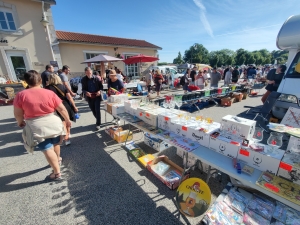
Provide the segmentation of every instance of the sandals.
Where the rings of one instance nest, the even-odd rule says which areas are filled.
[[[57,174],[52,173],[45,178],[46,181],[51,181],[49,182],[54,181],[62,181],[63,179],[61,173],[57,173]],[[52,174],[54,174],[54,178],[51,177]]]

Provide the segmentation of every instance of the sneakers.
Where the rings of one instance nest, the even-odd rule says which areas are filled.
[[[100,125],[97,125],[96,128],[96,130],[100,130]]]
[[[68,140],[65,140],[65,145],[67,146],[71,144],[71,143],[70,139],[66,139]]]

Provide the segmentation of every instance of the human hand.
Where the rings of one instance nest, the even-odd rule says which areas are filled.
[[[24,121],[20,122],[19,124],[19,122],[17,123],[20,128],[24,128],[26,126],[26,122]]]
[[[78,110],[78,109],[75,105],[74,107],[74,110],[77,114]]]
[[[276,82],[274,81],[270,81],[269,79],[268,84],[274,84]]]
[[[99,95],[101,94],[99,90],[96,94],[96,96],[101,96]]]
[[[66,123],[66,127],[71,127],[71,121],[69,120],[64,122]]]
[[[91,97],[91,93],[90,92],[86,92],[86,96],[89,97]]]
[[[72,92],[71,91],[71,96],[75,97],[76,95],[76,93]]]

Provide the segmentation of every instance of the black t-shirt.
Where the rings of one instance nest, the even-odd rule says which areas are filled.
[[[52,91],[62,100],[67,100],[66,94],[68,93],[68,89],[66,89],[64,85],[60,84],[56,84],[58,85],[54,85],[64,94],[64,96],[52,85],[45,86],[47,87],[45,88]]]
[[[190,74],[190,78],[191,76],[193,83],[195,80],[196,71],[192,70]]]
[[[44,88],[46,87],[46,83],[48,80],[49,76],[51,73],[49,71],[45,70],[41,75],[42,80],[42,84]]]
[[[232,80],[238,80],[239,72],[237,69],[234,69],[232,72]]]
[[[117,90],[118,91],[119,91],[124,88],[124,86],[123,82],[118,79],[114,82],[111,81],[111,79],[109,79],[107,85],[108,83],[108,89],[111,88],[113,88]]]

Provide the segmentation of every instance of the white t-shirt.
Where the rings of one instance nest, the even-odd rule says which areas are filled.
[[[116,75],[119,80],[123,82],[123,76],[120,74],[118,74]]]

